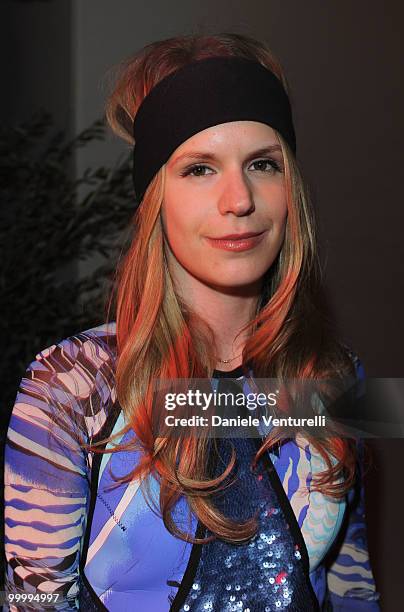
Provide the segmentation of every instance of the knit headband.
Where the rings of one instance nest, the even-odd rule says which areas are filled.
[[[287,141],[293,152],[297,150],[290,104],[288,97],[280,81],[273,73],[258,62],[237,57],[210,57],[192,62],[165,77],[155,85],[141,103],[134,120],[133,133],[135,139],[133,173],[133,179],[137,203],[140,203],[149,184],[162,165],[167,162],[172,153],[187,139],[209,127],[232,121],[247,120],[260,122],[268,125],[277,130]]]

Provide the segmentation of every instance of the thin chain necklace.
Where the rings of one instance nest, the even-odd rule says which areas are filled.
[[[223,359],[217,358],[217,360],[218,362],[226,364],[231,362],[233,361],[242,355],[242,353],[232,358],[228,359]]]

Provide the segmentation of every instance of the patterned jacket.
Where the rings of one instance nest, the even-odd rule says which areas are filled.
[[[239,546],[216,539],[204,546],[184,542],[170,533],[159,516],[146,504],[142,486],[136,481],[117,486],[113,476],[127,474],[139,458],[137,452],[131,451],[100,455],[86,451],[79,441],[94,442],[122,429],[123,415],[117,402],[114,381],[116,350],[115,323],[110,323],[72,336],[40,352],[28,368],[21,382],[9,425],[5,456],[6,584],[8,593],[53,593],[59,598],[50,609],[71,610],[77,609],[132,610],[157,612],[181,610],[221,612],[235,610],[254,612],[278,610],[333,610],[374,612],[380,609],[367,551],[363,488],[360,460],[357,481],[344,500],[337,501],[309,489],[313,475],[324,468],[324,464],[310,444],[283,443],[278,454],[267,452],[261,473],[253,477],[247,468],[248,460],[257,450],[257,440],[235,440],[240,472],[239,484],[222,501],[222,510],[237,519],[247,518],[256,509],[260,517],[260,533],[249,543]],[[205,528],[189,511],[186,500],[182,497],[175,510],[176,522],[201,537],[207,534]],[[158,503],[158,481],[150,477],[150,490]],[[357,376],[363,377],[363,368],[354,355]],[[132,434],[127,433],[121,441],[129,440]]]

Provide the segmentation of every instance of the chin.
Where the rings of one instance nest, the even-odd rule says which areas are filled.
[[[245,287],[251,286],[260,281],[264,274],[259,275],[255,274],[247,275],[233,274],[218,276],[214,278],[210,277],[204,281],[208,284],[219,288],[222,287],[226,289],[236,288],[239,289]]]
[[[217,282],[227,286],[243,286],[256,283],[261,280],[270,266],[262,266],[262,262],[259,263],[261,264],[244,266],[239,263],[234,266],[231,270],[224,270],[221,273],[219,270],[215,270],[215,275]]]

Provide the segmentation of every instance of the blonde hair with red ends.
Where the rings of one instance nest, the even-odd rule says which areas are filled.
[[[213,494],[222,488],[235,463],[234,454],[222,474],[213,480],[208,472],[208,438],[197,438],[188,434],[181,439],[155,438],[151,427],[154,381],[159,378],[206,378],[211,376],[216,364],[214,335],[207,323],[197,316],[176,294],[165,257],[166,246],[160,214],[164,191],[165,165],[152,180],[134,217],[136,228],[132,242],[117,271],[117,281],[111,300],[116,300],[117,352],[116,377],[117,398],[125,416],[125,431],[134,431],[134,442],[126,445],[116,444],[110,452],[133,448],[142,449],[142,461],[121,482],[141,478],[147,493],[147,475],[153,474],[160,483],[160,501],[148,500],[161,514],[167,530],[186,541],[205,542],[181,530],[173,519],[173,509],[181,496],[186,495],[190,509],[214,535],[231,542],[245,542],[256,533],[257,523],[254,517],[241,524],[228,519],[216,509],[212,499]],[[250,333],[243,352],[243,363],[251,364],[255,377],[302,378],[323,379],[354,375],[354,367],[346,350],[337,340],[322,297],[320,267],[316,247],[315,226],[312,207],[294,156],[284,139],[277,133],[283,151],[288,214],[284,243],[274,264],[265,276],[262,296],[254,319],[243,329]],[[132,124],[139,106],[152,87],[168,74],[192,61],[218,55],[244,57],[258,61],[275,73],[287,90],[287,84],[278,61],[264,44],[242,34],[220,34],[208,36],[198,35],[176,37],[150,44],[120,66],[106,109],[107,120],[114,132],[133,146]],[[305,435],[326,461],[327,469],[313,480],[312,488],[340,499],[352,485],[355,474],[355,450],[353,444],[335,435],[320,440]],[[282,439],[281,431],[274,430],[264,441],[254,460]]]

